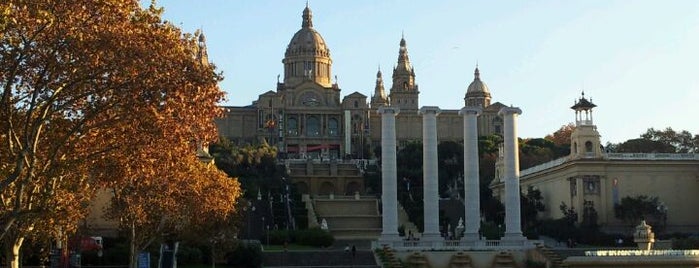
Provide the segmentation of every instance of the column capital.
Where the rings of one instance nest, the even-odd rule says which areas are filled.
[[[439,107],[435,106],[424,106],[419,109],[418,114],[422,114],[435,113],[433,114],[438,115],[441,113],[441,109]]]
[[[382,114],[391,114],[398,115],[400,111],[400,108],[396,107],[386,106],[382,106],[378,108],[377,113]]]
[[[481,107],[473,106],[465,106],[459,111],[459,115],[463,115],[462,116],[466,115],[473,114],[476,116],[480,115],[482,113],[482,109]]]
[[[498,115],[503,116],[511,114],[515,114],[519,115],[523,112],[522,111],[520,108],[516,107],[504,107],[499,110]]]

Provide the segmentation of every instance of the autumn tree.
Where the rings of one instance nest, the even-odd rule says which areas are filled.
[[[209,170],[202,170],[193,155],[196,142],[214,139],[216,132],[211,118],[221,113],[216,104],[224,96],[215,84],[221,79],[214,72],[214,67],[203,63],[205,53],[194,36],[181,33],[178,28],[160,20],[160,10],[153,7],[143,11],[138,1],[105,0],[101,1],[29,1],[11,0],[0,3],[2,38],[0,42],[0,178],[0,233],[10,267],[18,267],[18,253],[26,236],[41,234],[52,237],[58,237],[75,229],[76,220],[83,216],[94,192],[101,187],[108,187],[121,197],[116,204],[133,213],[123,215],[127,220],[143,215],[163,215],[171,221],[188,218],[182,215],[167,213],[192,201],[187,194],[215,191],[206,202],[196,200],[197,209],[222,215],[234,212],[231,204],[237,197],[236,182]],[[144,198],[155,192],[183,198],[177,200],[160,196]],[[151,223],[131,221],[131,227],[143,223],[144,227]],[[128,207],[137,202],[144,207]],[[186,184],[195,186],[177,188]]]
[[[569,123],[569,124],[561,126],[558,130],[551,134],[545,136],[545,139],[552,141],[555,145],[560,146],[566,146],[564,147],[570,146],[570,140],[572,133],[575,129],[575,125],[573,123]]]

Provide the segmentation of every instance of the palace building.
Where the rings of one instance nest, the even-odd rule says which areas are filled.
[[[542,214],[542,218],[555,219],[564,217],[558,206],[564,203],[577,212],[581,222],[584,209],[593,209],[597,214],[598,224],[609,231],[621,231],[628,230],[629,226],[615,217],[614,208],[625,197],[635,197],[642,195],[658,198],[662,205],[657,206],[658,211],[666,215],[663,219],[649,219],[655,224],[667,225],[667,231],[688,232],[695,232],[699,226],[699,214],[695,213],[692,204],[699,203],[699,197],[696,193],[699,185],[699,154],[689,153],[674,154],[668,153],[609,153],[602,150],[599,132],[592,118],[592,109],[597,106],[583,94],[571,108],[575,111],[576,128],[571,135],[571,155],[520,171],[521,192],[526,192],[529,187],[540,190],[546,210]],[[496,176],[490,186],[493,191],[493,195],[503,200],[504,195],[503,168],[503,161],[499,160],[496,164]]]
[[[277,147],[281,153],[289,158],[336,159],[347,157],[369,159],[374,147],[379,146],[381,135],[381,121],[376,112],[380,106],[389,106],[400,108],[400,113],[396,119],[397,142],[399,147],[410,141],[422,139],[422,118],[418,113],[420,93],[416,78],[416,69],[410,62],[406,39],[400,38],[397,63],[392,71],[389,92],[385,91],[383,73],[379,70],[376,76],[376,85],[371,98],[357,91],[343,96],[337,80],[333,81],[332,60],[329,46],[321,35],[314,27],[311,9],[307,5],[302,14],[301,28],[293,35],[286,48],[282,62],[284,66],[283,80],[276,82],[276,89],[262,93],[251,105],[240,107],[227,106],[225,116],[217,121],[220,135],[239,145],[256,143],[265,140]],[[467,88],[464,99],[464,105],[481,107],[483,112],[478,119],[478,135],[502,134],[502,119],[496,114],[504,105],[498,102],[492,103],[490,90],[481,79],[480,71],[476,67],[473,81]],[[437,119],[439,141],[463,141],[463,118],[457,114],[461,106],[453,109],[442,109]]]

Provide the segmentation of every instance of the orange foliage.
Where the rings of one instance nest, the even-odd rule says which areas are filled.
[[[575,125],[573,123],[569,123],[569,124],[561,126],[558,130],[553,133],[546,136],[545,139],[552,141],[556,146],[569,145],[570,143],[570,138],[572,133],[575,129]]]
[[[0,226],[2,239],[19,246],[24,236],[45,233],[47,238],[73,229],[86,210],[86,205],[99,187],[109,187],[115,190],[124,218],[133,220],[130,224],[139,224],[142,216],[157,212],[160,218],[185,219],[195,212],[219,217],[234,212],[233,206],[240,193],[238,184],[213,168],[198,162],[194,155],[197,143],[215,139],[217,134],[213,120],[222,113],[217,104],[225,94],[216,85],[221,78],[212,66],[196,58],[200,49],[195,36],[184,34],[176,27],[160,20],[160,10],[153,7],[143,10],[137,0],[74,0],[68,1],[11,0],[0,3],[0,49]]]

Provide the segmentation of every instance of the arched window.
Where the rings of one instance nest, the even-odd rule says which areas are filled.
[[[354,102],[354,108],[358,108],[358,102],[356,99]]]
[[[339,125],[338,120],[334,118],[330,118],[328,122],[328,134],[331,136],[338,136],[339,132]]]
[[[307,118],[306,125],[306,135],[309,136],[319,136],[320,134],[320,122],[317,116],[311,116]]]
[[[298,122],[296,118],[294,117],[292,117],[287,120],[287,132],[289,136],[297,136],[298,134]]]
[[[577,142],[574,142],[573,145],[573,154],[577,154],[578,153]]]
[[[592,152],[593,146],[591,141],[587,141],[585,144],[585,151],[588,153]]]

